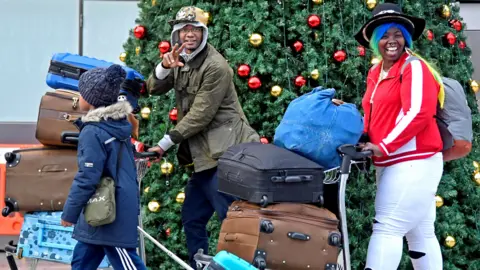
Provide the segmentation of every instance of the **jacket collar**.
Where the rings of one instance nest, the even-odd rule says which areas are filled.
[[[391,68],[386,78],[390,78],[399,76],[401,71],[401,69],[406,60],[410,55],[408,52],[404,52],[400,58],[394,64]],[[378,80],[381,70],[383,62],[383,59],[381,62],[376,65],[372,67],[371,74],[373,79],[376,81]]]
[[[85,123],[92,122],[100,122],[101,120],[105,120],[109,119],[118,120],[125,118],[132,112],[132,108],[129,102],[121,101],[106,107],[100,107],[93,110],[89,111],[86,115],[76,121],[79,121],[77,126],[80,126]]]
[[[200,67],[203,63],[204,61],[207,57],[210,50],[211,45],[207,43],[207,46],[206,46],[191,60],[187,63],[189,67],[196,69]]]

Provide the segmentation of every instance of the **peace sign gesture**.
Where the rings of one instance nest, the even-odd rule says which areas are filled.
[[[178,43],[176,43],[171,52],[168,52],[164,54],[162,63],[165,68],[183,67],[184,65],[183,63],[179,61],[179,56],[181,52],[182,52],[186,45],[184,42],[178,49]]]

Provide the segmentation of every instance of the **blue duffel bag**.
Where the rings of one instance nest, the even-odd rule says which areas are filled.
[[[278,146],[285,148],[312,160],[327,169],[341,165],[341,158],[336,149],[343,144],[357,144],[362,134],[363,128],[363,119],[360,113],[354,104],[346,103],[339,105],[334,104],[332,100],[335,94],[335,89],[325,89],[321,87],[317,87],[310,92],[297,98],[290,103],[279,125],[276,130],[273,143]]]

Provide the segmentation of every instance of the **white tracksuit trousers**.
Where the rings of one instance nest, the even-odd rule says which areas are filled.
[[[369,241],[366,269],[371,270],[396,270],[400,262],[403,248],[403,237],[406,236],[411,260],[415,270],[443,270],[441,250],[434,231],[434,223],[436,216],[435,196],[443,171],[443,158],[441,152],[427,159],[402,162],[388,167],[377,167],[377,188],[375,204],[376,213],[373,228],[373,233]]]

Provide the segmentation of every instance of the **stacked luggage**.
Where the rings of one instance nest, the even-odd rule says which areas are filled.
[[[71,257],[76,241],[71,238],[73,228],[65,228],[61,226],[61,214],[77,169],[76,137],[73,141],[70,136],[77,137],[79,132],[73,122],[88,113],[80,109],[79,104],[80,95],[78,91],[78,84],[81,74],[95,67],[109,67],[114,63],[78,55],[66,53],[58,53],[52,57],[46,80],[47,85],[52,88],[43,95],[40,102],[35,137],[43,146],[35,148],[17,150],[5,154],[6,166],[6,184],[5,207],[2,211],[2,215],[6,216],[13,212],[28,212],[25,216],[16,253],[19,258],[25,257],[67,263],[71,263]],[[139,97],[144,78],[140,73],[128,67],[124,67],[127,77],[122,86],[121,94],[128,102]],[[109,261],[105,258],[100,267],[109,267]],[[138,112],[138,104],[132,104],[134,108]]]

